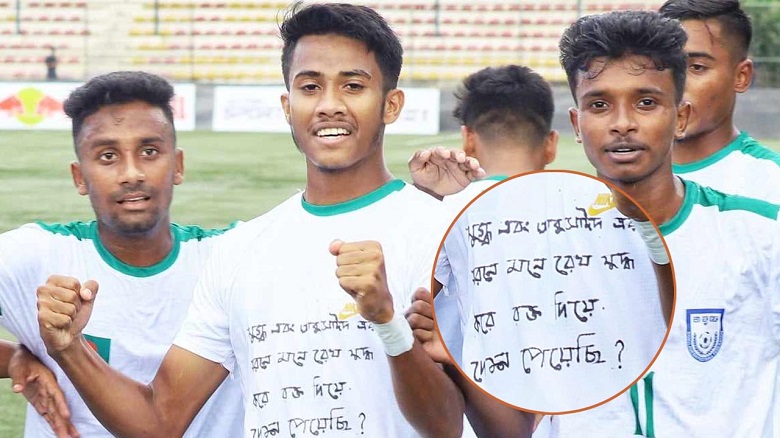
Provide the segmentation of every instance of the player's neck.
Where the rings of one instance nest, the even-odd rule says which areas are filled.
[[[728,122],[711,131],[677,141],[673,150],[673,162],[676,164],[687,164],[703,160],[718,152],[725,147],[739,135],[739,131],[730,119]]]
[[[115,232],[98,222],[98,232],[101,243],[112,255],[122,262],[135,267],[145,267],[152,266],[160,262],[168,256],[173,247],[173,237],[171,233],[170,221],[162,221],[152,230],[146,233],[129,235]]]
[[[346,169],[335,171],[322,170],[307,162],[307,180],[304,198],[308,203],[316,205],[332,205],[352,200],[375,190],[393,179],[393,175],[387,170],[380,152],[378,159],[368,159],[364,162],[358,163]]]
[[[617,181],[610,181],[628,194],[642,207],[646,210],[650,218],[659,226],[671,220],[681,209],[685,193],[684,185],[681,180],[673,175],[670,168],[660,169],[652,175],[640,181],[629,183],[624,183]]]
[[[544,161],[530,154],[524,154],[515,150],[508,154],[484,154],[478,157],[481,166],[485,171],[487,176],[502,175],[511,176],[513,175],[544,169]]]

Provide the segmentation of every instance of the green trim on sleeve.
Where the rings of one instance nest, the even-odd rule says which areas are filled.
[[[695,162],[684,164],[673,164],[673,173],[680,174],[688,173],[700,170],[709,166],[719,161],[727,156],[731,153],[741,148],[743,142],[748,138],[747,133],[741,132],[736,138],[723,148],[711,155],[701,160]]]
[[[317,216],[332,216],[347,213],[358,210],[374,203],[393,193],[402,189],[406,186],[405,182],[398,179],[390,181],[373,191],[348,201],[336,204],[322,205],[316,205],[309,203],[301,196],[302,207],[311,214]]]
[[[184,226],[176,224],[171,224],[172,229],[178,231],[180,242],[186,242],[195,239],[199,241],[208,238],[218,236],[234,228],[239,222],[233,222],[228,227],[219,229],[206,229],[193,225]]]
[[[741,210],[753,213],[776,221],[780,212],[780,206],[766,201],[736,195],[724,194],[708,187],[703,187],[691,181],[683,180],[685,187],[685,195],[682,206],[672,219],[666,223],[659,226],[660,233],[665,236],[678,229],[689,216],[694,204],[700,205],[704,207],[717,207],[720,212]]]
[[[34,222],[41,228],[54,234],[57,234],[65,236],[73,236],[79,240],[83,240],[94,239],[96,235],[95,231],[93,231],[93,226],[96,221],[86,222],[79,221],[66,224],[61,224],[57,223],[49,224],[39,221]]]
[[[482,179],[485,180],[502,181],[508,178],[508,176],[506,175],[492,175],[484,178]]]
[[[710,166],[723,159],[731,153],[736,152],[761,160],[771,161],[780,167],[780,154],[764,146],[759,143],[745,132],[741,132],[738,136],[724,148],[702,160],[685,164],[673,164],[673,172],[677,174],[684,174],[700,170]]]
[[[700,194],[698,203],[706,207],[717,206],[720,211],[728,211],[739,210],[748,211],[773,220],[777,220],[780,210],[780,206],[763,200],[736,195],[724,194],[708,187],[699,187]]]
[[[780,154],[762,145],[748,136],[741,150],[741,152],[757,159],[770,161],[779,166],[780,166]]]

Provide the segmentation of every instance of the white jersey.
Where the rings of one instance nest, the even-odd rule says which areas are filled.
[[[594,178],[563,172],[546,172],[526,175],[506,181],[484,193],[462,213],[445,240],[446,266],[437,266],[436,277],[458,299],[462,338],[462,369],[471,379],[488,392],[511,404],[536,411],[557,412],[584,408],[600,402],[625,389],[647,369],[657,352],[666,333],[655,276],[645,245],[634,229],[631,221],[617,212],[608,187]]]
[[[683,165],[673,165],[673,171],[685,178],[725,193],[750,197],[780,204],[780,154],[765,147],[749,136],[744,131],[724,148],[710,156],[700,161]],[[777,384],[778,398],[774,422],[780,429],[780,373],[778,373]]]
[[[684,178],[725,193],[749,197],[780,204],[780,154],[763,146],[743,132],[724,148],[704,159],[696,162],[682,165],[673,165],[673,172]]]
[[[778,206],[757,200],[728,195],[685,181],[686,192],[682,207],[675,217],[660,227],[669,246],[676,275],[676,302],[673,323],[669,337],[651,372],[627,393],[607,404],[590,411],[557,417],[553,421],[553,437],[621,437],[625,436],[770,438],[780,436],[780,425],[772,425],[774,391],[780,353],[780,225],[777,221]]]
[[[39,333],[36,290],[52,273],[71,276],[83,281],[94,279],[99,283],[100,289],[91,317],[83,332],[89,343],[109,365],[131,378],[147,384],[152,380],[186,315],[196,280],[210,253],[214,239],[222,231],[201,229],[197,227],[172,225],[173,247],[169,255],[155,266],[136,267],[125,264],[113,256],[100,242],[96,223],[74,222],[66,225],[28,224],[0,235],[0,322],[54,372],[69,404],[74,424],[83,437],[112,437],[94,417],[62,370],[48,355]],[[243,415],[238,382],[229,377],[204,407],[186,433],[192,437],[223,437],[238,435]],[[26,437],[54,437],[49,424],[28,403],[25,430]]]
[[[340,287],[336,274],[336,258],[328,252],[330,243],[337,238],[346,242],[372,240],[380,242],[384,256],[386,276],[396,312],[402,312],[409,307],[412,295],[418,287],[430,287],[435,252],[444,230],[439,210],[441,203],[399,180],[393,180],[373,192],[350,201],[330,206],[316,206],[306,203],[299,193],[263,216],[243,225],[218,243],[204,275],[198,284],[188,318],[174,344],[220,364],[241,375],[246,417],[244,437],[324,435],[331,436],[403,437],[417,435],[403,416],[394,398],[389,365],[381,342],[370,324],[359,315],[354,300]]]

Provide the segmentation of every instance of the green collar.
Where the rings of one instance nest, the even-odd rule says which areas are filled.
[[[37,224],[43,229],[53,233],[68,236],[73,236],[79,240],[91,240],[103,261],[117,271],[129,276],[144,278],[159,274],[172,266],[178,256],[181,242],[195,239],[200,240],[221,234],[234,226],[234,224],[224,229],[205,229],[195,226],[182,226],[172,223],[170,227],[173,243],[171,250],[165,258],[154,265],[146,267],[137,267],[123,262],[116,257],[104,246],[99,237],[96,221],[86,222],[73,222],[66,224],[48,224],[38,221]]]
[[[368,206],[405,187],[406,183],[398,179],[390,181],[373,191],[348,201],[336,204],[322,205],[315,205],[308,202],[301,196],[302,207],[311,214],[317,216],[332,216],[352,212]]]
[[[680,227],[688,217],[692,211],[693,205],[697,202],[699,193],[697,184],[681,179],[684,185],[685,193],[681,207],[675,215],[667,222],[659,225],[659,231],[665,237]]]
[[[105,262],[114,269],[124,274],[135,277],[149,277],[163,272],[171,266],[176,260],[178,256],[180,248],[180,240],[178,230],[171,226],[171,232],[173,240],[173,244],[171,250],[165,258],[159,262],[151,266],[145,267],[139,267],[127,264],[118,259],[109,251],[105,247],[98,236],[97,223],[93,221],[94,234],[95,238],[92,239],[96,249]]]
[[[701,160],[685,164],[673,164],[673,173],[682,174],[697,171],[707,167],[719,161],[735,151],[741,149],[744,141],[748,138],[748,134],[746,132],[742,132],[725,147],[711,155]]]

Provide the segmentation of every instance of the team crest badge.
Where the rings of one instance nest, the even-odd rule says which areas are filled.
[[[720,349],[723,339],[723,319],[724,309],[686,309],[687,321],[687,344],[689,353],[697,360],[701,362],[707,362],[716,356]]]

